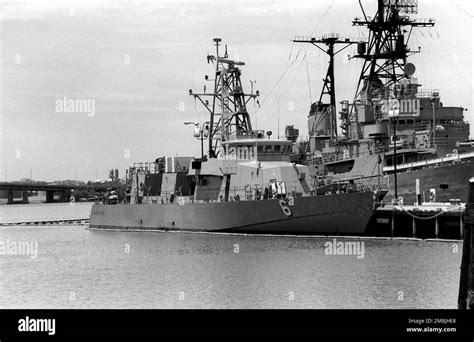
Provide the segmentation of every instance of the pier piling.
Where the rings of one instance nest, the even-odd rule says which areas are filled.
[[[474,177],[469,180],[469,192],[468,201],[466,204],[466,208],[464,216],[463,233],[463,251],[461,265],[460,283],[459,287],[458,304],[458,309],[470,309],[474,307],[474,253],[472,252],[474,245],[474,236],[473,232],[474,226]]]
[[[421,193],[420,180],[418,179],[416,179],[416,191],[417,205],[421,205],[422,203]]]
[[[395,226],[395,222],[396,210],[394,207],[392,211],[391,224],[391,238],[395,237],[394,236]]]

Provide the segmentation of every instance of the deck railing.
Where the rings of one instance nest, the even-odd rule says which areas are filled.
[[[399,170],[422,167],[443,163],[455,161],[462,161],[474,157],[474,152],[467,153],[463,153],[452,156],[433,159],[424,161],[416,162],[401,164],[397,164],[397,170]],[[384,172],[394,171],[394,166],[387,166],[383,168]]]

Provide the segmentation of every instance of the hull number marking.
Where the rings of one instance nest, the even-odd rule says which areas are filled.
[[[291,217],[292,216],[292,212],[290,208],[289,209],[285,200],[279,200],[279,203],[281,208],[283,212],[287,217]]]

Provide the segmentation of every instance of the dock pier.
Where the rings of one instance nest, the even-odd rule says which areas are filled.
[[[420,204],[409,205],[399,204],[385,204],[376,209],[374,219],[369,225],[368,229],[370,235],[376,236],[393,237],[405,237],[427,239],[438,239],[461,240],[463,235],[463,219],[465,208],[464,204],[456,203],[424,203]]]
[[[469,309],[474,308],[474,252],[473,254],[474,241],[474,177],[469,180],[469,192],[468,203],[466,203],[466,208],[464,216],[463,237],[463,251],[461,265],[460,280],[458,300],[458,309]]]

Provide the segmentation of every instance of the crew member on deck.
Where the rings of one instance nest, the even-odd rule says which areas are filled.
[[[354,184],[354,180],[350,180],[346,190],[348,192],[355,192],[357,191],[357,187],[355,183]]]

